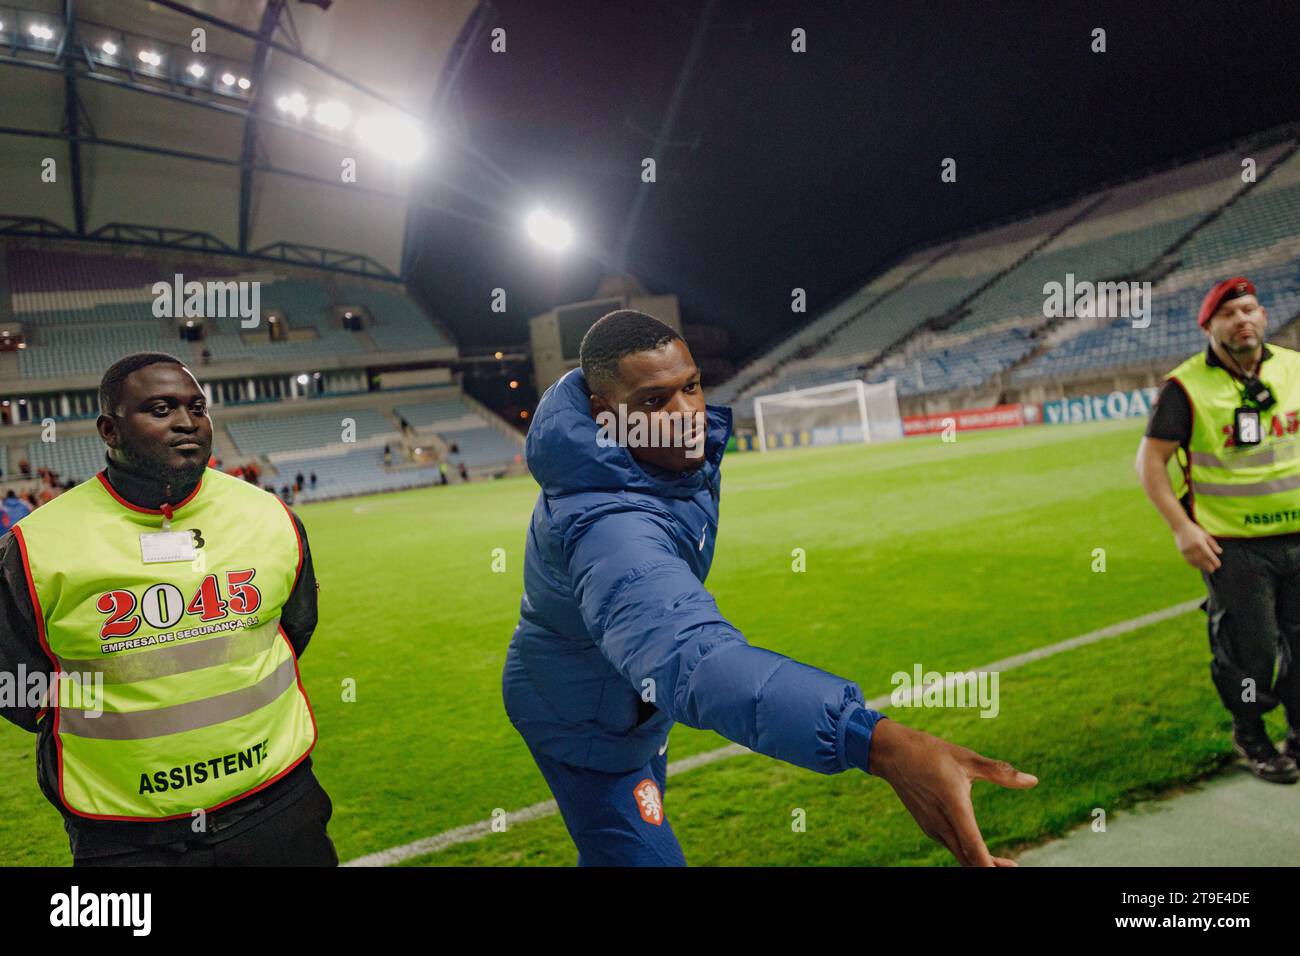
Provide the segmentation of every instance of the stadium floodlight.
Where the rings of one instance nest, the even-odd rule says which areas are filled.
[[[110,40],[106,40],[101,43],[101,49],[104,54],[111,57],[116,55],[118,51],[118,48],[116,44]]]
[[[414,120],[397,114],[367,116],[358,121],[357,132],[361,141],[367,148],[400,164],[413,161],[424,152],[424,137],[420,127]]]
[[[236,77],[231,72],[226,72],[222,74],[221,79],[222,84],[229,86],[234,85],[236,81]]]
[[[44,24],[37,23],[32,25],[29,29],[31,36],[37,40],[46,41],[52,40],[54,36],[54,32],[51,28]]]
[[[197,80],[202,78],[206,74],[206,69],[201,63],[193,62],[187,68],[187,72]]]
[[[873,384],[854,379],[837,383],[758,396],[754,398],[754,415],[760,450],[766,452],[771,447],[788,447],[794,445],[825,445],[890,440],[904,437],[894,380]]]
[[[277,98],[276,105],[279,110],[289,114],[297,119],[303,118],[308,113],[308,105],[305,95],[300,92],[295,93]]]
[[[141,50],[138,55],[139,59],[144,63],[152,67],[156,67],[160,66],[162,59],[161,55],[154,51],[146,50]]]
[[[525,223],[527,234],[538,244],[553,252],[560,252],[569,246],[572,240],[572,229],[566,221],[554,215],[547,209],[540,207],[529,213]]]
[[[246,91],[251,88],[251,81],[245,77],[240,77],[237,82],[237,85],[239,89]]]
[[[335,131],[341,131],[347,126],[351,118],[351,110],[343,103],[336,101],[328,101],[317,104],[314,113],[314,117],[317,122]]]

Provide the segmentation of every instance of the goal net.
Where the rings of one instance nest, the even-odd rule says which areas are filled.
[[[754,397],[754,416],[760,450],[801,445],[823,445],[890,440],[903,437],[903,430],[894,380],[872,385],[858,379],[844,382]]]

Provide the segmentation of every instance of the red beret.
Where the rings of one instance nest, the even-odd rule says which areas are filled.
[[[1239,276],[1218,282],[1204,298],[1198,314],[1198,325],[1204,328],[1208,323],[1221,304],[1225,301],[1247,295],[1253,295],[1257,292],[1255,286],[1246,277]]]

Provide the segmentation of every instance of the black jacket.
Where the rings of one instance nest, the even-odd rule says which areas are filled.
[[[0,704],[0,716],[37,735],[37,776],[43,794],[63,815],[74,856],[96,856],[119,852],[143,845],[202,839],[212,841],[235,835],[289,805],[316,785],[309,755],[289,774],[258,792],[207,814],[205,833],[195,833],[191,819],[150,822],[98,821],[78,816],[65,809],[58,795],[56,746],[49,712],[38,721],[38,709],[21,700]],[[11,530],[0,536],[0,672],[17,675],[20,663],[28,673],[51,672],[51,663],[41,647],[21,552]],[[303,653],[317,624],[317,584],[305,529],[298,515],[291,513],[304,549],[298,579],[281,613],[281,624],[298,658]],[[158,508],[165,501],[173,505],[189,495],[194,485],[170,490],[150,477],[118,464],[106,453],[106,477],[114,489],[126,500],[141,507]]]

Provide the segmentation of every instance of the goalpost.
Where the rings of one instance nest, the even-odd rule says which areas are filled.
[[[794,444],[823,445],[857,442],[867,443],[902,438],[903,430],[894,380],[872,385],[858,379],[842,382],[754,397],[754,413],[760,451],[767,452],[771,444],[780,447]]]

